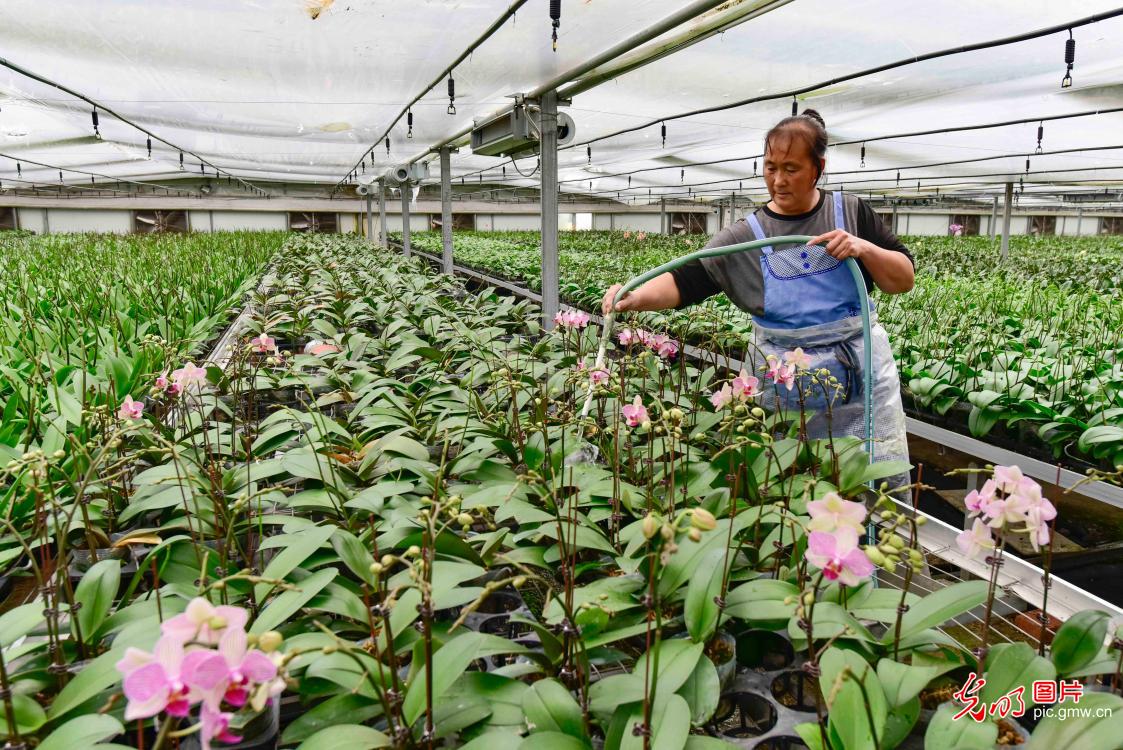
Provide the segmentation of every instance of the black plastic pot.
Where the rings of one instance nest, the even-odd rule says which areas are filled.
[[[712,721],[714,731],[721,736],[733,738],[759,737],[770,731],[777,723],[778,713],[771,703],[764,697],[751,692],[733,692],[722,695]]]
[[[739,666],[759,671],[773,671],[789,667],[795,661],[795,652],[790,640],[773,631],[753,629],[742,632],[736,639],[736,659]]]

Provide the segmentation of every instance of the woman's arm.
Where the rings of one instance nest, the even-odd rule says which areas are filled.
[[[679,289],[672,274],[668,272],[654,278],[622,297],[615,307],[616,311],[654,311],[678,307],[682,301]],[[602,311],[606,316],[612,308],[612,303],[616,294],[621,288],[622,284],[615,284],[607,290],[602,300]]]
[[[877,287],[886,294],[896,294],[911,291],[915,282],[915,272],[911,259],[903,253],[879,247],[871,242],[844,231],[836,229],[819,236],[806,243],[810,245],[823,244],[830,255],[839,260],[852,257],[860,261],[869,273]]]

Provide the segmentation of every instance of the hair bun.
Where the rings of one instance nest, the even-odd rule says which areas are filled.
[[[819,123],[819,125],[825,129],[825,122],[822,116],[814,109],[809,108],[803,110],[800,114],[805,117],[807,117]]]

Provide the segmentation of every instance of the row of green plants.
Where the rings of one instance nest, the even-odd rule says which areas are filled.
[[[23,461],[28,453],[40,452],[64,470],[72,482],[55,488],[55,501],[65,507],[94,482],[88,465],[77,450],[102,447],[102,437],[121,398],[141,397],[158,376],[170,380],[179,363],[197,358],[222,330],[247,289],[256,283],[267,261],[283,242],[283,233],[218,233],[183,236],[47,235],[4,233],[0,235],[0,303],[5,311],[0,320],[0,465]],[[5,522],[10,532],[0,537],[0,575],[22,552],[16,540],[45,511],[39,502],[24,502],[12,482],[0,483]],[[77,519],[94,534],[90,508],[82,506]],[[113,518],[118,509],[110,505],[106,533],[115,534]],[[149,411],[162,412],[167,404],[149,404]]]
[[[0,711],[9,742],[46,748],[88,747],[513,748],[720,748],[762,737],[777,747],[889,750],[922,737],[926,748],[987,748],[1031,729],[1034,747],[1123,747],[1123,700],[1117,693],[1122,652],[1107,613],[1089,610],[1068,619],[1047,648],[1044,627],[1025,642],[1002,642],[989,626],[1002,594],[998,581],[1007,535],[1025,528],[1047,543],[1056,510],[1015,467],[995,467],[969,503],[977,522],[958,539],[964,553],[987,557],[991,576],[924,590],[917,519],[877,484],[908,467],[870,460],[855,439],[807,440],[803,413],[767,414],[755,404],[767,388],[830,389],[804,368],[798,350],[761,372],[727,373],[683,359],[667,333],[630,328],[601,369],[592,361],[599,333],[580,312],[561,317],[556,331],[542,331],[536,305],[430,272],[426,265],[342,236],[308,235],[288,239],[266,284],[249,296],[252,319],[225,371],[184,362],[100,410],[104,429],[64,461],[31,445],[3,471],[9,499],[39,509],[30,528],[4,531],[22,550],[18,574],[30,585],[5,601],[0,619]],[[1088,716],[1030,718],[1038,683],[1061,685],[1085,681]],[[985,609],[979,640],[966,645],[945,633],[957,618]],[[77,465],[87,478],[71,501],[59,500]],[[876,568],[901,584],[879,585]],[[593,409],[580,416],[591,388]]]
[[[1005,262],[988,238],[905,237],[917,260],[917,288],[905,295],[878,298],[878,313],[891,337],[905,389],[906,405],[924,418],[1043,457],[1109,470],[1123,463],[1123,311],[1119,290],[1123,266],[1123,246],[1117,238],[1014,238]],[[561,296],[586,309],[596,310],[605,288],[705,245],[706,236],[670,237],[640,232],[575,232],[561,235]],[[540,271],[537,233],[529,232],[459,233],[454,237],[456,261],[540,288]],[[750,319],[721,296],[691,310],[647,316],[648,325],[668,328],[697,342],[743,340],[752,328]],[[419,233],[412,238],[417,248],[440,252],[439,233]]]

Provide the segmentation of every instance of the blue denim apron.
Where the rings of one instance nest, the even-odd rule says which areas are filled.
[[[837,379],[838,389],[814,383],[809,375],[798,379],[792,390],[766,381],[761,405],[786,414],[799,411],[801,404],[806,412],[817,412],[808,423],[809,438],[848,435],[865,437],[863,390],[863,340],[859,292],[849,269],[819,246],[802,246],[777,249],[765,247],[760,258],[764,293],[763,314],[752,316],[757,346],[761,354],[782,359],[783,354],[799,346],[811,358],[810,371],[825,369]],[[870,301],[874,374],[874,409],[875,455],[878,460],[908,457],[899,378],[886,332],[877,322],[875,304]],[[846,231],[843,193],[835,190],[833,202],[836,229]],[[748,214],[747,223],[758,241],[768,238],[755,214]]]

